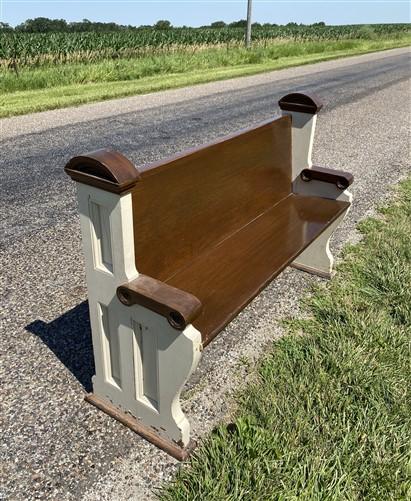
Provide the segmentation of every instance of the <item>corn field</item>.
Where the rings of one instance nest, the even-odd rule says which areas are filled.
[[[237,47],[243,44],[244,37],[244,28],[174,28],[165,30],[147,29],[137,29],[106,33],[85,32],[81,33],[39,33],[7,32],[0,34],[0,67],[15,70],[20,67],[35,67],[50,64],[63,64],[73,62],[93,62],[108,59],[143,57],[164,53],[182,51],[194,51],[214,47]],[[298,42],[352,39],[368,39],[384,37],[394,38],[410,31],[410,24],[382,24],[378,25],[314,26],[282,26],[256,27],[253,31],[253,40],[258,45],[286,41],[294,41]]]

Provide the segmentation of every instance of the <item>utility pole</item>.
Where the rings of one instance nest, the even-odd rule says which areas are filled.
[[[252,0],[248,0],[247,13],[247,19],[246,38],[246,48],[250,48],[251,46],[251,18],[252,4]]]

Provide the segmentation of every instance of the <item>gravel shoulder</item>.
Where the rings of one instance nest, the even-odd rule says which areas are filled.
[[[356,223],[373,212],[390,194],[390,188],[410,171],[409,153],[410,111],[406,104],[410,99],[409,69],[404,67],[404,51],[378,58],[376,54],[361,56],[350,66],[347,60],[300,68],[273,74],[211,84],[154,95],[138,97],[79,108],[82,119],[76,122],[74,109],[1,120],[1,145],[7,152],[0,164],[4,182],[1,193],[4,237],[0,258],[2,288],[1,317],[2,342],[1,347],[3,480],[1,498],[17,500],[46,499],[73,500],[145,500],[153,497],[152,491],[172,476],[178,466],[177,462],[83,401],[83,393],[89,390],[93,367],[79,227],[73,188],[61,171],[68,156],[104,145],[117,147],[137,163],[149,161],[271,116],[278,95],[302,86],[312,87],[330,103],[319,116],[313,160],[318,164],[352,171],[355,176],[353,209],[333,238],[332,248],[337,257],[344,243],[357,241]],[[288,268],[239,315],[205,352],[199,369],[190,380],[184,394],[184,407],[193,425],[194,436],[201,439],[218,422],[226,417],[235,405],[232,393],[249,375],[249,365],[264,353],[270,341],[283,335],[280,319],[298,314],[298,300],[319,278]]]

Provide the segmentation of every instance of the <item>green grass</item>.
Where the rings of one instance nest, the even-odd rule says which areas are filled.
[[[83,63],[41,67],[33,69],[23,69],[17,74],[9,70],[0,72],[0,117],[4,117],[76,105],[80,104],[145,93],[253,74],[294,66],[408,45],[411,43],[411,36],[407,34],[390,40],[345,40],[332,42],[278,43],[266,47],[262,46],[249,50],[239,48],[227,50],[223,49],[209,49],[190,54],[186,52],[135,59],[121,59],[88,64]]]
[[[233,500],[411,500],[411,397],[410,392],[411,346],[411,179],[401,184],[399,196],[379,219],[369,219],[359,225],[364,237],[360,244],[348,248],[335,278],[325,286],[319,286],[305,302],[308,318],[289,322],[290,333],[274,344],[272,350],[259,367],[257,380],[238,396],[239,408],[232,424],[227,427],[222,425],[209,437],[188,463],[181,468],[174,483],[167,485],[158,495],[163,501],[190,500],[212,501]]]

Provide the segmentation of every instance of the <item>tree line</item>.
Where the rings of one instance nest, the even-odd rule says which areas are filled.
[[[159,20],[153,25],[142,25],[138,26],[126,25],[122,25],[112,22],[107,23],[99,22],[93,22],[87,19],[77,22],[68,22],[63,19],[51,19],[43,17],[39,17],[34,19],[28,19],[14,28],[7,23],[0,22],[0,31],[4,32],[13,31],[31,33],[64,32],[110,32],[127,30],[150,29],[165,30],[174,28],[171,22],[167,20]],[[222,21],[217,21],[213,22],[209,25],[201,26],[201,28],[237,28],[246,27],[247,21],[243,19],[229,23]],[[266,23],[262,24],[257,22],[252,25],[254,28],[263,27],[274,27],[279,25],[272,23]],[[292,27],[306,25],[291,22],[286,25]],[[325,22],[317,22],[308,26],[325,26]],[[187,26],[182,26],[182,28],[187,28]]]

